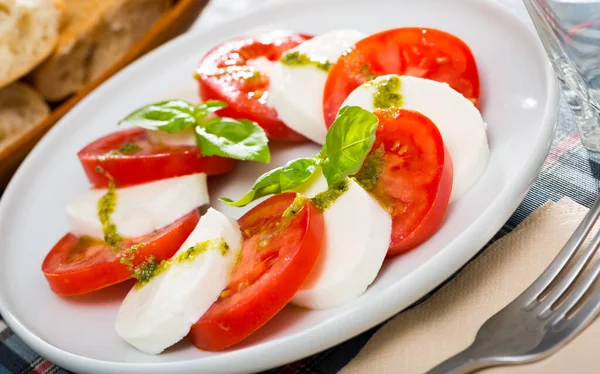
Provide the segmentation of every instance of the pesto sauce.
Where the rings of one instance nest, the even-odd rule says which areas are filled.
[[[132,274],[133,277],[138,280],[137,287],[140,288],[147,284],[148,282],[160,273],[164,271],[168,266],[166,265],[167,261],[162,260],[160,264],[154,256],[150,256],[143,262],[134,268]]]
[[[138,281],[136,287],[140,289],[158,275],[169,269],[173,263],[177,263],[190,262],[207,251],[209,249],[215,249],[219,251],[222,256],[226,256],[229,252],[230,248],[222,237],[200,242],[184,251],[180,253],[176,256],[168,260],[164,260],[159,263],[157,261],[153,256],[151,256],[141,264],[133,268],[132,274]],[[120,262],[123,263],[123,257]]]
[[[315,204],[319,208],[323,211],[330,207],[333,202],[345,192],[349,189],[349,183],[346,178],[330,187],[325,191],[321,192],[311,199]]]
[[[135,259],[135,253],[140,249],[144,247],[147,243],[143,242],[142,242],[132,246],[125,251],[121,253],[119,262],[127,267],[127,268],[130,272],[134,271],[133,267],[133,263]]]
[[[116,186],[113,181],[110,181],[108,191],[98,201],[97,206],[98,216],[102,226],[105,242],[114,249],[119,249],[122,238],[118,232],[115,223],[110,219],[116,208],[117,198]]]
[[[286,219],[290,219],[291,218],[301,210],[305,205],[307,198],[301,194],[297,193],[295,198],[291,205],[283,212],[282,217],[282,218]]]
[[[327,72],[332,68],[332,63],[325,59],[320,60],[312,59],[306,54],[298,51],[293,51],[284,54],[280,59],[280,62],[285,65],[292,66],[299,66],[314,65],[319,69]]]
[[[372,190],[379,181],[382,173],[385,160],[385,154],[384,150],[383,145],[367,156],[360,171],[355,176],[356,181],[366,190],[368,191]]]
[[[385,80],[375,83],[374,81],[373,83],[376,89],[376,92],[374,96],[373,103],[374,107],[378,109],[385,109],[393,107],[400,108],[403,104],[403,98],[401,94],[401,79],[395,75]]]
[[[378,77],[379,75],[372,72],[370,66],[367,64],[365,64],[361,66],[361,73],[364,81],[367,82],[372,80]]]
[[[127,142],[128,143],[125,143],[120,147],[118,151],[120,154],[129,155],[137,153],[141,151],[142,150],[141,146],[135,143],[131,143]]]
[[[266,227],[262,226],[257,230],[245,230],[244,234],[246,239],[258,234],[256,240],[256,251],[260,250],[266,247],[270,244],[272,239],[277,237],[282,234],[292,221],[296,214],[300,212],[304,207],[308,198],[298,192],[295,198],[291,204],[285,209],[281,216],[281,219]]]
[[[255,70],[253,71],[249,71],[249,73],[242,77],[247,81],[253,81],[262,78],[262,74],[259,71]]]
[[[256,80],[263,77],[262,73],[254,68],[248,66],[232,65],[230,66],[222,67],[215,70],[211,72],[203,74],[212,77],[221,78],[226,76],[230,76],[234,79],[243,79],[249,81]],[[202,77],[198,72],[194,73],[194,78],[199,79]]]
[[[204,253],[210,247],[217,247],[222,256],[226,256],[230,249],[224,239],[221,237],[197,243],[196,245],[189,248],[186,251],[179,254],[173,259],[169,261],[177,262],[192,261],[198,256]]]
[[[81,235],[78,240],[76,244],[71,249],[66,260],[66,264],[75,263],[85,259],[86,252],[90,247],[98,245],[104,245],[104,242],[102,240],[85,235]]]

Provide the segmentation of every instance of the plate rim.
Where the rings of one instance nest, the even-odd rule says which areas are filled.
[[[475,249],[458,256],[442,250],[422,264],[423,271],[408,274],[401,283],[403,288],[415,283],[427,284],[428,291],[411,292],[410,297],[405,294],[402,302],[395,301],[393,295],[400,285],[394,284],[385,289],[377,299],[383,302],[368,316],[362,307],[335,317],[340,320],[329,329],[327,343],[311,338],[315,327],[307,329],[291,342],[283,342],[289,349],[290,354],[277,357],[266,355],[260,363],[251,358],[269,351],[273,342],[268,342],[239,351],[229,352],[225,360],[219,355],[182,361],[147,363],[113,362],[90,358],[65,351],[43,340],[27,329],[6,305],[4,293],[0,287],[0,311],[7,325],[34,351],[58,365],[72,371],[96,373],[116,371],[122,373],[162,373],[168,370],[179,372],[196,372],[203,369],[214,373],[221,372],[245,372],[249,370],[262,370],[278,366],[314,354],[351,338],[386,320],[416,301],[439,285],[467,263],[489,240],[485,230],[497,232],[524,198],[540,169],[550,150],[557,123],[559,95],[557,79],[543,47],[534,31],[504,5],[494,1],[460,0],[466,3],[490,8],[514,26],[520,28],[531,40],[541,58],[547,62],[543,68],[547,88],[546,99],[548,103],[544,111],[543,123],[536,139],[532,140],[533,151],[524,161],[525,167],[514,177],[515,183],[508,185],[488,206],[477,221],[466,229],[460,236],[451,241],[448,245],[458,245],[466,241]],[[8,185],[0,202],[0,227],[3,223],[7,201],[18,192],[16,187],[25,176],[25,171],[46,143],[77,111],[78,107],[111,89],[112,85],[123,79],[134,69],[140,69],[167,54],[169,50],[177,48],[207,33],[217,33],[233,23],[250,21],[255,15],[254,11],[210,27],[200,27],[176,38],[142,57],[105,82],[77,105],[50,130],[27,157]],[[268,13],[274,13],[298,6],[317,6],[321,0],[292,0],[267,7],[256,8]],[[353,320],[353,329],[340,328],[347,320]],[[436,264],[445,264],[445,271],[435,271]],[[493,218],[490,212],[503,212]]]

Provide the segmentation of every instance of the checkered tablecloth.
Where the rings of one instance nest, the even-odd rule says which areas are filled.
[[[560,109],[559,122],[555,139],[550,153],[537,180],[521,205],[492,241],[509,232],[531,212],[548,200],[558,201],[562,197],[566,196],[589,208],[596,199],[600,177],[600,156],[589,153],[582,147],[566,104],[562,100]],[[5,325],[0,316],[0,374],[26,373],[55,374],[69,372],[40,357],[28,347]],[[380,326],[378,326],[346,342],[308,358],[267,372],[268,373],[288,373],[323,374],[336,373],[354,357]],[[279,2],[286,0],[214,0],[198,22],[196,27],[204,27],[208,24],[215,23],[232,15],[247,11],[249,4]],[[526,17],[519,0],[496,0],[510,6],[522,17]]]

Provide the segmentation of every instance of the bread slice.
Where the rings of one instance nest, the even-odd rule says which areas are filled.
[[[30,71],[51,53],[57,42],[60,18],[62,6],[60,0],[0,0],[0,88],[16,80]]]
[[[59,101],[69,96],[100,75],[126,53],[131,46],[140,39],[152,26],[173,4],[173,0],[65,0],[65,14],[57,47],[53,54],[32,73],[30,81],[37,90],[49,101]]]
[[[0,152],[11,144],[22,135],[27,130],[43,121],[50,114],[50,108],[40,94],[27,85],[20,82],[16,82],[0,89]]]

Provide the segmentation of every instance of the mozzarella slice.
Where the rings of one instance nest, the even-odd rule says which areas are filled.
[[[307,280],[293,298],[292,303],[304,307],[318,309],[330,308],[341,305],[360,296],[375,279],[382,265],[390,243],[392,224],[391,216],[376,200],[353,179],[347,178],[348,189],[340,196],[324,211],[325,233],[323,248],[317,263]],[[319,170],[313,180],[309,181],[310,185],[300,192],[310,197],[327,189],[327,183]]]
[[[168,133],[164,131],[148,130],[148,139],[151,143],[160,145],[169,146],[196,146],[196,139],[193,128],[191,128],[175,133]]]
[[[401,95],[402,108],[418,111],[433,121],[438,128],[449,152],[453,165],[454,180],[450,202],[455,201],[465,194],[477,181],[485,169],[489,156],[489,148],[485,131],[485,125],[479,110],[467,99],[463,95],[451,88],[448,84],[420,78],[406,76],[386,75],[377,78],[360,86],[353,91],[341,106],[358,106],[371,111],[375,110],[375,96],[379,89],[385,86],[390,79],[399,78],[401,83],[395,92]]]
[[[229,283],[234,262],[241,245],[241,234],[237,222],[211,208],[200,220],[197,226],[164,270],[156,275],[140,288],[139,285],[134,286],[128,294],[120,307],[115,326],[118,335],[139,350],[152,354],[158,354],[187,335],[191,327],[208,309],[218,298],[220,294]],[[200,249],[194,257],[180,259],[182,253],[184,258],[189,249],[195,247]]]
[[[114,212],[110,216],[111,221],[116,225],[117,231],[122,237],[135,237],[145,235],[170,224],[193,210],[209,202],[205,173],[199,173],[185,176],[161,180],[145,184],[117,189]],[[79,196],[66,207],[66,211],[70,232],[77,235],[84,235],[102,239],[104,235],[98,212],[98,201],[107,193],[108,189],[93,189]]]
[[[270,75],[270,81],[268,102],[277,112],[280,119],[290,128],[319,144],[324,144],[327,130],[323,115],[323,92],[327,77],[327,72],[313,64],[309,64],[301,66],[289,66],[277,61]],[[338,58],[358,41],[364,37],[363,33],[353,30],[337,30],[313,38],[299,45],[286,53],[298,52],[309,57],[313,61],[327,61],[332,64],[336,62]]]

